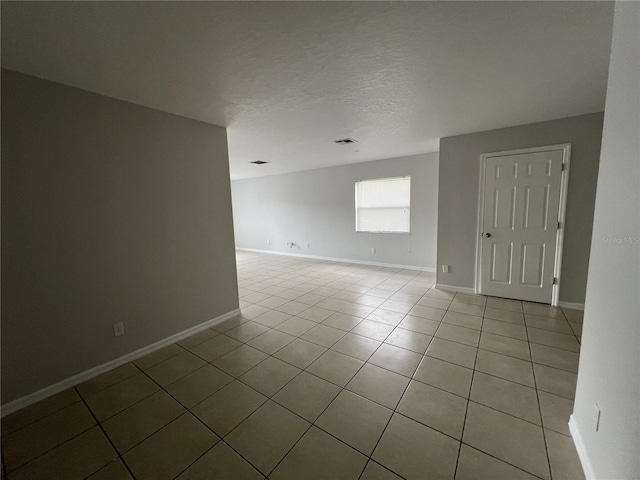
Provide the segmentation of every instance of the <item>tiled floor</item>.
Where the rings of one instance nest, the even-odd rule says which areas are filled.
[[[9,479],[236,479],[396,479],[577,479],[583,477],[566,423],[572,410],[580,345],[581,313],[515,301],[433,290],[434,274],[413,271],[315,261],[241,252],[237,253],[242,316],[227,321],[2,419],[3,474]]]

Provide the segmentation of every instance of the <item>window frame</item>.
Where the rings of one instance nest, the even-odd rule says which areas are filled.
[[[355,221],[355,232],[358,233],[381,234],[404,235],[411,235],[411,175],[403,175],[401,176],[375,178],[355,181],[354,187]],[[407,207],[402,207],[408,209],[409,222],[408,223],[408,231],[382,230],[358,230],[358,214],[360,209],[366,209],[367,207],[358,207],[358,184],[365,182],[382,181],[389,180],[393,180],[397,179],[407,179],[409,183],[409,203]]]

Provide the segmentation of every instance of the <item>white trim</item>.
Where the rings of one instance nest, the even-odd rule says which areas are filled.
[[[564,308],[571,309],[584,311],[585,307],[585,303],[577,303],[569,302],[559,301],[557,306]]]
[[[373,266],[396,268],[430,272],[436,272],[436,267],[425,267],[406,265],[385,263],[348,259],[302,254],[257,249],[236,247],[236,250],[258,253],[305,258],[345,263],[349,263]]]
[[[468,294],[474,294],[476,293],[474,288],[456,286],[436,283],[434,287],[435,288],[437,289],[457,292]]]
[[[592,465],[581,437],[574,415],[572,414],[568,423],[570,432],[585,476],[587,480],[591,480],[596,479]]]
[[[240,309],[236,309],[232,311],[200,324],[182,331],[164,339],[108,362],[80,373],[42,389],[7,403],[1,407],[1,416],[3,417],[55,394],[79,384],[124,364],[133,361],[163,347],[176,342],[207,328],[215,325],[240,314]]]
[[[481,239],[483,231],[484,209],[484,195],[486,168],[486,160],[490,157],[499,157],[530,153],[561,150],[563,154],[563,169],[561,173],[558,219],[560,226],[556,235],[556,246],[554,266],[554,277],[560,280],[552,286],[551,306],[559,306],[559,292],[561,277],[561,268],[564,238],[566,209],[571,150],[571,143],[561,144],[481,154],[480,161],[479,189],[476,246],[475,287],[474,292],[480,294],[482,290],[482,244]]]

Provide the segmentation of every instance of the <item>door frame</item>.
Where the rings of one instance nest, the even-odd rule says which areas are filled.
[[[552,293],[551,306],[558,306],[559,300],[559,291],[561,279],[561,270],[565,228],[565,221],[571,148],[571,143],[560,144],[480,154],[480,161],[479,190],[476,236],[475,294],[479,294],[482,290],[482,237],[484,221],[484,209],[486,165],[488,158],[540,152],[561,150],[563,154],[558,217],[559,226],[556,236],[556,252],[554,264],[554,278],[559,279],[552,285]]]

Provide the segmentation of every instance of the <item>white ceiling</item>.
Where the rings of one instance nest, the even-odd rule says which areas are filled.
[[[234,179],[436,151],[441,137],[604,110],[613,5],[601,2],[112,2],[2,2],[2,66],[7,68],[229,128],[230,171]],[[352,136],[359,143],[349,146],[337,146],[332,140]],[[271,162],[261,167],[247,163],[256,159]]]

